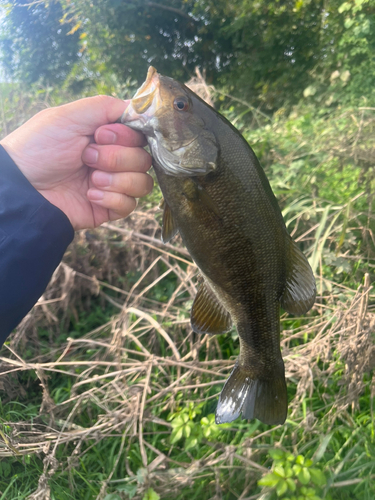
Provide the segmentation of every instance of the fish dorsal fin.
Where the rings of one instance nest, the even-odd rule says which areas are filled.
[[[316,295],[316,285],[314,276],[311,268],[305,256],[290,237],[290,243],[287,267],[286,286],[280,300],[282,308],[289,313],[296,315],[300,315],[306,313],[313,306]]]
[[[191,324],[192,328],[196,333],[205,334],[220,334],[228,332],[232,326],[231,316],[218,300],[209,285],[205,282],[203,282],[195,298],[191,311]]]
[[[167,243],[178,233],[178,228],[169,206],[164,199],[160,203],[159,207],[164,209],[163,215],[162,238],[163,243]]]

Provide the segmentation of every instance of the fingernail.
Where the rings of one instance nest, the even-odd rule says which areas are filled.
[[[90,189],[88,193],[89,194],[89,198],[93,200],[98,200],[98,201],[103,199],[104,197],[104,192],[99,190],[94,189]]]
[[[113,144],[115,143],[117,139],[117,135],[113,132],[109,130],[104,130],[106,129],[102,130],[98,133],[97,141],[104,144]]]
[[[93,181],[97,186],[102,187],[107,187],[111,185],[112,178],[112,174],[106,173],[108,172],[98,171],[97,169],[93,175]]]
[[[83,162],[87,164],[94,164],[97,162],[99,153],[98,152],[95,148],[89,147],[84,150],[82,157]]]

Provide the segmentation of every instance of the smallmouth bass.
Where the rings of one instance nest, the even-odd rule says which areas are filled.
[[[170,78],[159,75],[151,66],[145,80],[121,118],[122,123],[145,134],[152,153],[154,169],[164,197],[162,240],[166,243],[179,232],[189,252],[200,270],[203,280],[193,304],[191,312],[191,326],[195,332],[205,334],[221,334],[229,331],[234,323],[239,331],[240,353],[232,372],[221,392],[216,412],[216,423],[231,422],[242,413],[242,418],[249,419],[257,418],[267,424],[281,424],[285,422],[288,407],[284,365],[280,349],[280,305],[289,313],[297,315],[304,314],[313,306],[316,294],[316,286],[312,271],[305,257],[288,234],[280,209],[265,174],[252,150],[240,133],[222,116],[186,87]]]

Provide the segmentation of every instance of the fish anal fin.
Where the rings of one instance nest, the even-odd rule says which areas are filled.
[[[288,406],[287,403],[287,390],[285,380],[283,361],[281,359],[279,365],[274,371],[272,377],[263,378],[253,378],[245,368],[241,367],[238,360],[220,395],[215,418],[217,424],[230,423],[242,414],[243,419],[252,419],[256,418],[266,424],[271,425],[283,424],[286,419]]]
[[[197,333],[206,334],[220,334],[228,332],[232,326],[232,322],[230,314],[218,300],[210,286],[204,281],[199,289],[194,301],[191,311],[191,317],[190,317],[192,329]]]
[[[162,238],[163,243],[167,243],[176,235],[178,231],[178,227],[169,206],[164,199],[160,204],[160,208],[164,209],[163,215]]]
[[[316,285],[314,276],[311,268],[305,256],[295,243],[290,239],[289,257],[287,267],[286,285],[280,300],[281,307],[293,315],[300,315],[305,313],[310,310],[314,303],[316,295]]]

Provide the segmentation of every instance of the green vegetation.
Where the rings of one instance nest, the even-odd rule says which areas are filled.
[[[265,110],[275,111],[283,106],[296,104],[303,96],[320,105],[336,106],[338,101],[353,104],[364,98],[370,107],[375,98],[373,79],[375,68],[375,42],[373,32],[375,12],[373,0],[314,0],[269,0],[263,3],[256,0],[169,0],[156,2],[147,0],[81,0],[77,3],[66,0],[35,1],[30,5],[29,0],[19,0],[12,2],[1,0],[6,16],[3,33],[0,37],[1,58],[9,76],[29,83],[37,81],[49,83],[60,81],[76,92],[82,92],[100,82],[114,80],[122,83],[136,80],[138,84],[143,81],[148,66],[151,62],[160,72],[187,81],[197,65],[205,70],[208,82],[220,87],[229,93]]]
[[[301,319],[282,314],[281,344],[286,367],[289,402],[289,416],[284,426],[269,427],[257,421],[238,421],[220,427],[213,422],[217,398],[238,353],[237,332],[215,337],[193,335],[189,325],[189,311],[196,292],[196,268],[177,237],[168,247],[160,244],[159,192],[157,188],[127,220],[78,234],[40,302],[12,335],[2,350],[0,384],[0,500],[111,500],[207,500],[211,499],[372,500],[375,496],[374,357],[375,297],[372,287],[375,265],[375,190],[373,137],[375,131],[373,1],[328,2],[176,1],[161,2],[100,0],[83,2],[38,2],[27,8],[1,2],[8,9],[1,41],[9,82],[0,84],[0,135],[8,133],[41,108],[99,92],[126,98],[133,93],[150,60],[162,72],[188,79],[197,63],[206,69],[207,80],[190,82],[197,91],[209,92],[217,108],[240,129],[259,157],[281,206],[288,229],[309,258],[317,278],[318,295],[314,309]],[[42,33],[58,38],[57,26],[72,44],[59,51],[60,59],[49,58],[61,40],[44,49],[48,55],[34,74],[29,70]],[[17,37],[12,39],[14,25],[18,23]]]

